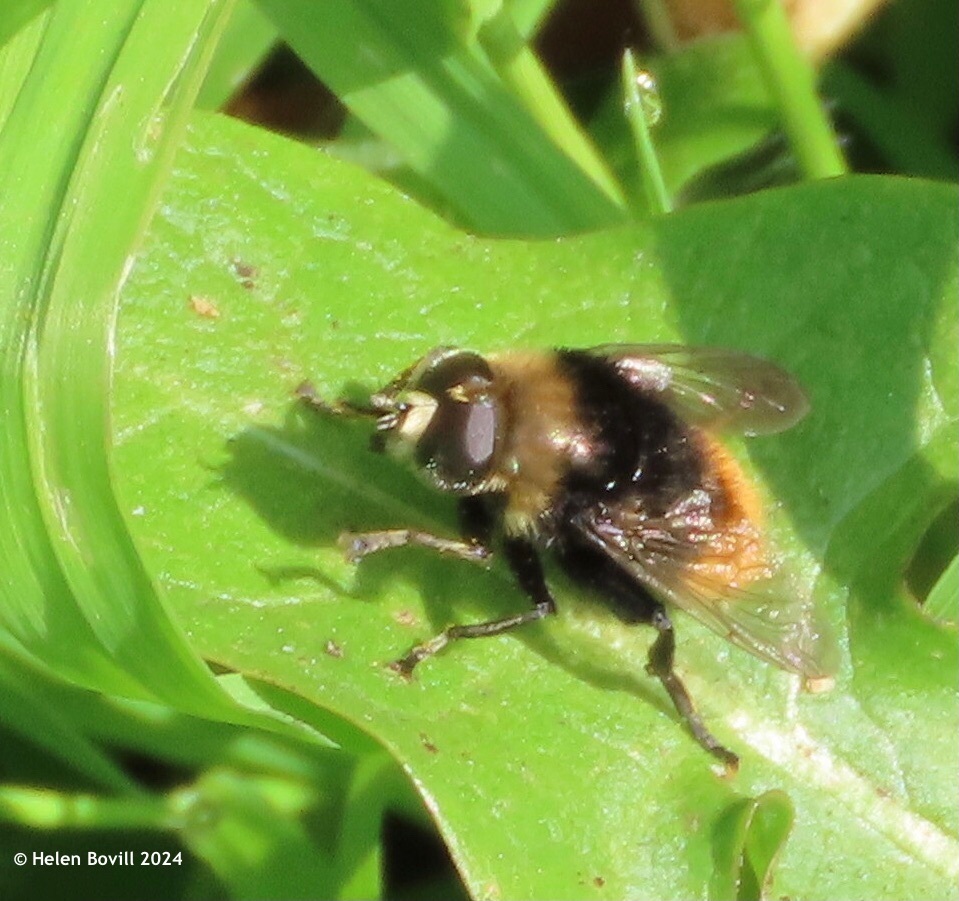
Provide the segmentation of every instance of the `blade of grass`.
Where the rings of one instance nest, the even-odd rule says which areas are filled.
[[[954,557],[930,592],[924,605],[924,609],[928,615],[940,621],[956,624],[958,620],[957,611],[959,595],[959,557]]]
[[[1,231],[15,236],[6,249],[12,291],[0,341],[3,369],[4,453],[6,514],[0,550],[13,571],[4,591],[14,598],[4,615],[17,640],[56,669],[102,689],[167,699],[185,710],[226,712],[234,708],[170,619],[141,564],[113,496],[107,459],[112,327],[117,293],[165,176],[192,100],[229,6],[228,2],[178,4],[174,12],[158,0],[127,0],[102,16],[95,0],[54,7],[32,68],[9,118],[0,147],[0,170],[19,173],[0,208]]]
[[[815,74],[810,64],[798,50],[783,5],[777,0],[735,0],[736,11],[753,47],[757,62],[764,74],[770,91],[776,100],[783,116],[783,124],[803,168],[809,178],[826,178],[845,174],[846,166],[834,134],[816,90]]]
[[[505,8],[501,9],[483,24],[478,33],[480,44],[503,81],[522,102],[547,136],[559,147],[620,207],[625,203],[622,191],[608,167],[578,124],[544,68]]]
[[[51,0],[7,0],[0,11],[0,48],[5,44],[35,17],[51,5]]]
[[[909,106],[890,97],[863,77],[852,67],[839,60],[830,63],[824,74],[824,85],[829,95],[837,98],[841,107],[862,129],[869,139],[881,150],[889,164],[899,171],[914,175],[945,180],[954,180],[956,176],[955,149]]]
[[[98,747],[84,734],[83,727],[72,720],[61,705],[49,701],[65,701],[68,694],[77,692],[54,683],[41,668],[36,666],[9,647],[0,634],[0,722],[29,741],[42,751],[65,762],[70,768],[103,789],[115,792],[128,792],[137,788],[134,782]],[[5,771],[9,779],[9,762]]]
[[[201,109],[219,110],[251,76],[266,57],[277,41],[276,29],[258,8],[249,0],[241,0],[237,5],[219,42],[196,101],[196,106]]]
[[[0,785],[0,821],[27,826],[37,829],[79,828],[96,829],[169,829],[175,824],[175,818],[162,796],[130,795],[118,798],[79,793],[67,793],[49,789],[10,785]]]
[[[87,685],[108,686],[131,694],[144,693],[144,689],[103,653],[89,623],[81,616],[50,544],[30,471],[31,438],[27,431],[24,374],[32,318],[39,301],[42,270],[50,248],[51,232],[78,149],[77,136],[93,113],[89,95],[101,89],[117,44],[129,27],[131,10],[119,8],[96,29],[82,29],[74,36],[73,51],[84,63],[82,74],[61,66],[49,48],[51,26],[46,27],[40,49],[28,64],[29,75],[16,90],[17,99],[0,134],[0,172],[16,173],[16,177],[0,195],[0,234],[4,235],[3,256],[4,276],[0,289],[0,412],[3,422],[0,437],[0,553],[5,577],[0,582],[0,620],[14,640],[65,676]],[[59,17],[71,15],[59,9]]]
[[[338,898],[336,878],[337,870],[329,852],[314,843],[300,816],[314,801],[311,787],[288,780],[262,777],[243,778],[229,772],[215,771],[205,775],[194,784],[170,797],[171,808],[179,814],[184,839],[198,856],[203,857],[229,889],[231,898]]]
[[[46,522],[60,564],[84,614],[108,652],[157,695],[193,711],[222,707],[227,700],[169,617],[142,566],[114,499],[107,459],[112,321],[118,293],[169,168],[193,99],[231,5],[229,1],[178,3],[174,10],[158,0],[135,3],[136,16],[117,53],[108,78],[99,97],[62,202],[48,257],[35,326],[35,370],[29,372],[27,422],[35,443],[35,474]],[[64,15],[50,48],[62,57],[79,23]],[[93,7],[78,14],[89,17]]]
[[[455,5],[369,0],[335,0],[309,5],[290,0],[263,0],[262,6],[297,53],[367,126],[395,146],[413,170],[443,196],[464,222],[477,231],[499,234],[550,235],[620,223],[625,213],[593,180],[548,138],[516,97],[508,91],[481,53],[469,45]]]
[[[622,63],[622,84],[624,96],[624,110],[633,135],[641,178],[649,209],[658,215],[672,211],[672,204],[668,194],[653,142],[650,127],[652,122],[640,90],[639,77],[643,74],[638,68],[631,50],[626,50]]]
[[[0,133],[4,126],[30,68],[45,26],[45,17],[38,15],[34,20],[20,30],[5,44],[0,49]]]
[[[530,39],[539,28],[543,21],[549,14],[555,0],[512,0],[503,6],[508,9],[515,26],[526,39]]]

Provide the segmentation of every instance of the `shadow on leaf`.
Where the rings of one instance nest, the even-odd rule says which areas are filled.
[[[224,485],[251,506],[260,518],[286,541],[304,548],[334,548],[341,532],[412,526],[449,537],[457,534],[455,501],[428,488],[406,465],[369,450],[369,424],[324,416],[294,405],[281,426],[250,426],[228,441],[229,461],[219,470]],[[410,547],[370,556],[359,564],[349,597],[378,602],[397,581],[413,585],[422,599],[428,625],[414,640],[427,639],[452,623],[498,618],[525,609],[528,602],[499,558],[488,569],[441,557],[426,549]],[[585,649],[573,626],[529,624],[512,634],[540,656],[596,687],[636,695],[675,719],[671,706],[645,671],[611,659],[602,649]],[[318,563],[316,567],[299,564],[256,567],[272,583],[309,577],[343,595],[343,585]],[[580,592],[563,579],[557,583],[559,607],[583,602]],[[495,667],[496,644],[479,642],[484,657]],[[600,599],[593,598],[596,616],[614,618]],[[466,653],[466,648],[456,647],[446,653]],[[397,647],[397,658],[409,649]]]

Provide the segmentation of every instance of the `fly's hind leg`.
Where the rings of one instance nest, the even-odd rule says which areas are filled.
[[[659,633],[648,654],[647,671],[661,681],[677,710],[700,745],[723,762],[729,772],[733,773],[739,768],[739,757],[726,748],[712,735],[695,709],[687,689],[673,668],[675,644],[675,636],[672,624],[662,605],[655,602],[649,621]]]
[[[556,608],[554,600],[545,581],[541,564],[535,548],[525,539],[508,538],[504,543],[504,553],[510,567],[520,586],[533,602],[533,608],[522,613],[499,619],[474,624],[450,626],[432,639],[415,647],[405,656],[393,664],[392,668],[409,679],[417,664],[442,650],[454,640],[487,637],[501,634],[554,613]]]
[[[723,746],[711,733],[696,710],[688,691],[674,668],[675,636],[672,623],[662,604],[655,600],[635,578],[603,554],[582,540],[578,534],[567,535],[561,547],[561,562],[573,578],[605,596],[612,604],[615,611],[625,622],[649,624],[657,630],[658,634],[648,653],[647,672],[659,679],[669,696],[676,710],[697,741],[703,748],[722,761],[729,773],[735,773],[739,763],[738,756]]]

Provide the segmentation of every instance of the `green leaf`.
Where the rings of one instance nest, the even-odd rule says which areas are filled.
[[[196,100],[196,106],[201,109],[217,110],[224,106],[254,73],[277,41],[276,30],[262,12],[249,0],[243,0],[237,4],[219,41]]]
[[[513,91],[506,86],[478,46],[469,9],[457,3],[379,2],[375,0],[329,0],[321,4],[304,4],[287,0],[261,0],[260,6],[272,18],[282,36],[351,111],[375,133],[388,140],[417,174],[473,229],[496,234],[553,235],[622,222],[624,214],[617,191],[605,173],[595,174],[605,164],[586,147],[571,117],[554,128],[568,131],[567,140],[555,144]],[[518,78],[540,99],[549,91],[535,62],[522,53]],[[590,158],[590,167],[585,170],[572,160]],[[550,95],[554,116],[562,106]]]
[[[924,605],[924,609],[927,614],[944,622],[955,624],[959,621],[959,555],[952,561],[930,592]]]
[[[4,285],[0,300],[0,409],[4,416],[0,470],[5,491],[0,498],[0,554],[5,570],[0,617],[14,640],[55,671],[86,685],[143,697],[173,697],[186,708],[224,712],[233,708],[165,613],[117,512],[105,456],[113,316],[117,295],[165,174],[191,98],[224,17],[224,4],[182,4],[174,17],[163,4],[130,0],[105,15],[91,15],[92,4],[66,5],[52,10],[26,77],[0,135],[0,170],[18,173],[0,199],[0,229],[4,234]]]
[[[4,45],[0,46],[0,130],[2,130],[26,78],[34,59],[38,45],[42,37],[45,21],[45,16],[37,16],[30,24],[20,29],[16,35]]]
[[[0,821],[24,824],[37,830],[61,828],[125,830],[139,828],[170,829],[174,818],[161,799],[147,794],[127,794],[116,797],[66,793],[43,788],[0,785]]]
[[[817,91],[817,77],[812,64],[799,49],[786,10],[779,4],[758,0],[732,0],[738,19],[751,45],[756,63],[762,72],[765,84],[775,98],[781,114],[783,127],[789,138],[794,152],[807,178],[831,178],[848,172],[838,143]]]
[[[50,0],[8,0],[0,12],[0,47],[2,47],[32,20],[39,16],[51,4]]]
[[[775,106],[755,64],[745,37],[738,35],[726,35],[694,43],[679,51],[650,60],[650,67],[658,80],[663,106],[662,122],[654,134],[667,181],[674,193],[705,169],[748,150],[777,127],[778,121]]]
[[[710,889],[710,897],[719,899],[732,898],[742,901],[767,897],[767,884],[772,874],[772,868],[793,824],[794,813],[788,796],[779,791],[770,791],[757,798],[734,802],[717,825],[716,834],[717,856],[715,877]]]
[[[839,103],[844,113],[857,124],[862,133],[882,154],[888,166],[898,172],[954,181],[956,175],[955,149],[944,135],[937,134],[915,109],[915,95],[897,100],[873,85],[849,65],[838,60],[830,62],[824,73],[824,90]]]
[[[213,660],[301,694],[378,739],[413,777],[474,897],[705,897],[715,881],[723,819],[733,804],[781,790],[797,813],[769,889],[774,896],[849,898],[951,898],[957,877],[957,811],[951,801],[959,727],[955,635],[917,611],[892,578],[952,490],[956,444],[956,192],[923,182],[872,178],[834,180],[691,209],[650,224],[554,242],[489,241],[464,236],[360,171],[223,119],[199,118],[121,306],[113,413],[117,486],[138,545],[199,652]],[[434,345],[540,347],[662,340],[741,347],[775,359],[797,374],[810,393],[815,413],[790,433],[749,441],[747,466],[769,500],[770,531],[841,636],[843,661],[833,693],[799,696],[795,681],[677,615],[679,666],[706,721],[744,760],[737,779],[723,782],[643,670],[651,630],[626,627],[555,574],[560,616],[516,634],[464,644],[427,663],[409,685],[384,665],[450,622],[474,621],[523,609],[526,602],[500,565],[487,572],[417,550],[388,552],[353,569],[334,544],[341,529],[412,525],[454,531],[453,502],[428,492],[403,466],[368,452],[365,426],[321,419],[295,406],[291,390],[307,376],[324,396],[375,388]],[[757,886],[764,881],[777,838],[746,850]]]
[[[670,196],[678,196],[698,175],[755,147],[778,126],[777,112],[744,37],[740,35],[726,35],[695,42],[676,52],[653,57],[645,61],[656,80],[662,105],[662,118],[651,132]],[[590,130],[608,157],[618,177],[634,196],[641,192],[637,182],[639,169],[622,106],[622,91],[618,85],[610,93],[590,123]],[[754,165],[749,174],[752,179],[758,178]]]

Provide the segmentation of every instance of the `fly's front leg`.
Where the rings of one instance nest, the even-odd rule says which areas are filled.
[[[491,528],[488,516],[479,498],[466,498],[461,502],[460,515],[464,540],[448,539],[415,529],[388,529],[361,533],[345,532],[340,535],[338,543],[349,562],[354,563],[369,555],[386,549],[412,545],[424,547],[471,562],[484,563],[491,555],[488,545]],[[322,415],[377,419],[378,432],[372,437],[371,445],[374,450],[383,451],[382,431],[394,427],[396,411],[376,406],[376,394],[371,405],[364,405],[341,399],[331,403],[322,398],[310,382],[304,381],[295,388],[295,396]]]
[[[417,664],[440,651],[453,641],[458,639],[487,637],[504,633],[524,624],[538,620],[555,612],[555,602],[545,581],[541,563],[535,548],[525,539],[508,538],[504,543],[504,552],[508,563],[521,588],[529,595],[534,605],[533,609],[509,617],[473,624],[451,626],[429,641],[415,647],[405,656],[391,666],[395,670],[409,679]]]
[[[324,400],[317,392],[314,385],[308,381],[302,381],[294,391],[294,395],[312,409],[324,415],[343,416],[361,418],[377,418],[382,412],[371,406],[354,403],[348,400],[341,399],[331,402]]]
[[[466,502],[480,500],[476,498],[465,498],[461,505],[461,522],[463,526],[464,540],[448,539],[419,530],[406,528],[381,530],[359,533],[345,532],[340,535],[338,543],[348,561],[354,563],[371,554],[387,549],[411,545],[424,547],[471,562],[484,563],[490,556],[487,537],[491,530],[480,519],[483,510],[471,508],[464,512]],[[372,405],[361,405],[342,399],[331,403],[321,398],[311,383],[305,380],[295,390],[295,396],[322,415],[377,419],[379,430],[392,427],[391,413]],[[382,431],[378,431],[370,440],[373,450],[382,451]]]
[[[356,403],[347,399],[340,399],[330,402],[320,396],[311,382],[303,380],[294,391],[294,395],[311,409],[320,414],[326,416],[359,419],[376,419],[378,428],[370,437],[370,450],[381,454],[385,448],[384,430],[395,426],[395,411],[378,407],[375,403],[365,404]]]

